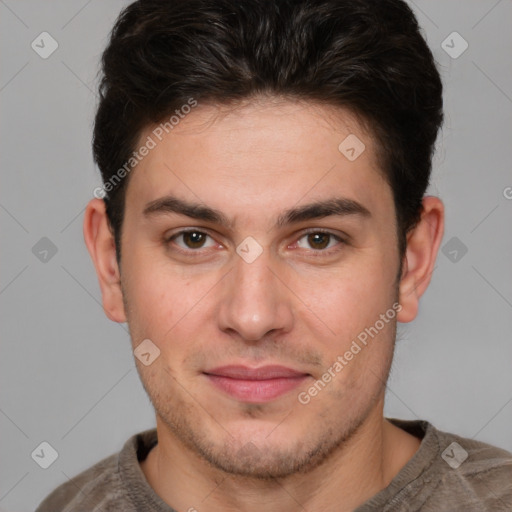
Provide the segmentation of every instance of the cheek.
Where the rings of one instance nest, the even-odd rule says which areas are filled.
[[[138,337],[142,336],[150,338],[154,343],[158,344],[164,332],[170,328],[177,312],[172,299],[176,294],[174,287],[177,283],[170,279],[166,278],[164,273],[152,262],[142,254],[133,253],[127,256],[124,263],[126,270],[123,280],[123,290],[128,309],[128,321],[132,332]]]
[[[212,287],[213,277],[209,276],[189,278],[173,271],[168,265],[163,265],[157,261],[149,262],[140,257],[130,257],[131,271],[127,272],[129,279],[124,283],[125,299],[129,308],[128,318],[131,330],[134,338],[149,338],[162,350],[168,351],[170,346],[178,350],[180,340],[186,339],[189,346],[195,331],[206,323],[200,320],[206,313],[205,308],[208,303],[208,297],[204,297],[206,291]]]
[[[386,267],[381,258],[370,261],[369,257],[365,263],[362,258],[357,264],[348,264],[334,271],[323,269],[303,277],[295,277],[295,282],[291,285],[306,307],[304,311],[304,317],[310,318],[310,328],[321,329],[328,333],[327,340],[329,344],[343,345],[357,335],[363,329],[372,325],[379,319],[379,315],[386,312],[393,302],[395,294],[390,269]]]

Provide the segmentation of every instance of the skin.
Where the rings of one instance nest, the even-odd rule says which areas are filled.
[[[142,380],[155,408],[159,443],[140,465],[148,481],[162,499],[177,510],[258,511],[266,506],[273,511],[308,510],[352,510],[387,485],[419,448],[420,441],[383,419],[384,393],[395,342],[396,320],[407,323],[416,317],[419,299],[428,286],[443,232],[443,205],[437,197],[424,197],[421,222],[407,236],[407,251],[401,263],[398,252],[395,211],[391,189],[380,173],[372,138],[348,111],[313,104],[266,98],[230,108],[198,105],[137,166],[129,178],[121,246],[121,269],[117,265],[113,241],[102,200],[92,199],[86,210],[84,225],[85,240],[96,268],[106,313],[112,321],[129,323],[133,349],[149,337],[161,353],[148,367],[135,360]],[[203,371],[230,363],[254,367],[277,363],[310,374],[300,387],[269,402],[251,404],[224,394],[212,385]],[[308,390],[350,347],[352,341],[398,301],[401,311],[307,404],[299,403],[297,393]],[[347,198],[365,207],[370,214],[332,215],[280,225],[276,221],[286,210],[336,198]],[[224,215],[228,224],[195,219],[171,212],[143,214],[149,204],[169,194],[180,200],[213,208]],[[350,132],[363,141],[367,149],[352,163],[337,148]],[[264,250],[256,260],[247,264],[235,250],[250,235]],[[202,248],[177,233],[188,227],[207,234]],[[333,236],[308,237],[305,230],[330,232]],[[153,126],[140,135],[145,141]]]

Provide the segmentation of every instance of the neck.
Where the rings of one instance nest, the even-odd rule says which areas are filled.
[[[177,510],[200,510],[206,506],[212,512],[240,511],[247,512],[259,511],[266,506],[276,512],[283,512],[299,508],[340,512],[353,510],[381,490],[386,487],[417,450],[420,444],[419,440],[385,420],[382,413],[383,399],[348,440],[340,446],[322,463],[309,471],[278,480],[261,480],[231,475],[213,467],[177,440],[162,421],[157,416],[158,443],[140,465],[150,485],[164,501]]]

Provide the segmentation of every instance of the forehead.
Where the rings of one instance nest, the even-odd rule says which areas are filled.
[[[127,192],[126,209],[137,207],[142,212],[143,205],[166,194],[194,200],[237,215],[287,209],[303,200],[314,201],[335,195],[343,195],[362,202],[373,203],[378,197],[388,199],[392,196],[376,158],[375,141],[353,114],[348,111],[313,103],[297,102],[273,99],[250,102],[235,107],[204,105],[198,105],[166,131],[161,125],[147,127],[141,134],[139,145],[151,141],[152,148],[134,169]]]

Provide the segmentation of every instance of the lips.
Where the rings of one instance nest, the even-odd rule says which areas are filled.
[[[204,372],[211,384],[222,392],[239,401],[253,403],[259,403],[271,401],[289,392],[300,385],[310,375],[287,367],[272,365],[254,368],[238,365],[232,365],[215,368]]]

